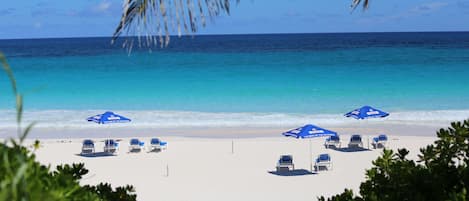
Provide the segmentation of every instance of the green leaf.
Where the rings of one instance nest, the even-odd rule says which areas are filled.
[[[17,92],[17,88],[16,81],[14,77],[13,73],[8,63],[6,58],[2,52],[0,52],[0,61],[4,70],[7,74],[10,80],[13,92],[16,96]]]
[[[30,131],[37,122],[33,122],[29,124],[23,132],[21,136],[20,137],[20,142],[21,144],[28,135]]]

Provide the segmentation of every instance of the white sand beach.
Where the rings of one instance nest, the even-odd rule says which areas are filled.
[[[312,156],[309,152],[309,140],[281,137],[279,133],[264,136],[259,133],[258,137],[248,137],[242,135],[237,137],[224,136],[212,137],[186,137],[162,135],[157,137],[168,142],[168,149],[158,153],[145,151],[138,153],[128,153],[128,145],[130,138],[124,137],[114,139],[121,139],[119,152],[114,156],[98,157],[84,157],[80,155],[82,138],[41,139],[41,149],[36,151],[37,158],[40,162],[54,166],[63,163],[74,163],[83,162],[90,171],[82,180],[84,184],[95,184],[101,182],[109,182],[114,186],[130,184],[135,186],[139,201],[163,200],[168,201],[187,201],[191,200],[216,201],[220,200],[231,201],[258,201],[262,200],[279,201],[291,200],[300,201],[313,200],[322,195],[328,196],[342,192],[346,188],[353,189],[357,194],[360,182],[365,180],[365,170],[372,166],[371,161],[377,158],[381,153],[381,149],[372,149],[368,150],[348,152],[346,149],[342,150],[324,149],[324,138],[315,138],[311,140],[312,146]],[[410,157],[416,158],[420,148],[433,142],[437,136],[414,136],[415,130],[409,130],[399,135],[388,134],[389,138],[388,147],[394,149],[405,147],[410,150]],[[310,164],[310,159],[322,153],[330,153],[333,163],[332,170],[309,174]],[[296,171],[290,174],[280,174],[275,173],[276,162],[281,154],[292,154]],[[97,152],[102,151],[104,138],[95,138]],[[350,135],[343,134],[341,138],[343,148],[347,145]],[[150,136],[139,138],[148,144]],[[367,148],[367,136],[364,135],[364,147]],[[232,142],[235,148],[232,153]],[[240,129],[240,133],[248,132]],[[407,130],[402,127],[398,130]]]

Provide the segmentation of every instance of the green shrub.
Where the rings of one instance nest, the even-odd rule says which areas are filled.
[[[469,120],[462,122],[457,122],[451,123],[451,127],[444,129],[440,129],[437,133],[438,139],[433,144],[421,149],[420,150],[419,160],[416,161],[407,159],[408,151],[400,148],[396,154],[391,150],[384,150],[382,156],[373,161],[373,167],[366,172],[366,181],[360,184],[360,195],[354,196],[351,190],[346,190],[341,194],[333,196],[326,200],[333,201],[395,201],[400,200],[404,201],[451,200],[464,201],[469,200],[469,170],[468,166],[469,162]],[[327,198],[322,197],[318,200],[325,201]]]

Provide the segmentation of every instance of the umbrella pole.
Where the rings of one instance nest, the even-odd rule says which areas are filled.
[[[312,143],[310,138],[309,140],[309,152],[308,156],[310,161],[310,171],[312,172],[313,171],[312,168]]]

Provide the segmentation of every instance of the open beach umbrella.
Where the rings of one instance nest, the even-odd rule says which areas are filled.
[[[370,106],[364,106],[360,108],[359,108],[345,114],[344,116],[347,117],[351,117],[357,119],[379,118],[383,118],[388,116],[390,114],[385,112],[374,108]]]
[[[126,123],[131,121],[132,120],[128,118],[114,113],[110,111],[108,111],[102,114],[98,114],[87,118],[86,120],[89,122],[93,122],[99,124],[121,123]]]
[[[293,137],[299,139],[303,139],[307,138],[309,139],[318,137],[333,136],[337,136],[337,133],[333,131],[322,128],[314,125],[309,124],[305,125],[305,126],[290,130],[286,132],[285,132],[281,134],[287,137]],[[310,168],[311,173],[312,171],[312,148],[311,141],[310,139],[309,148]]]
[[[359,120],[367,119],[372,118],[383,118],[389,116],[389,113],[383,111],[378,109],[376,109],[370,106],[364,106],[360,108],[359,108],[347,113],[343,116],[348,117],[350,117]]]
[[[87,119],[88,122],[94,122],[99,124],[118,123],[126,123],[131,121],[131,119],[125,117],[114,113],[110,111],[105,112],[105,113],[92,116],[88,118]]]

